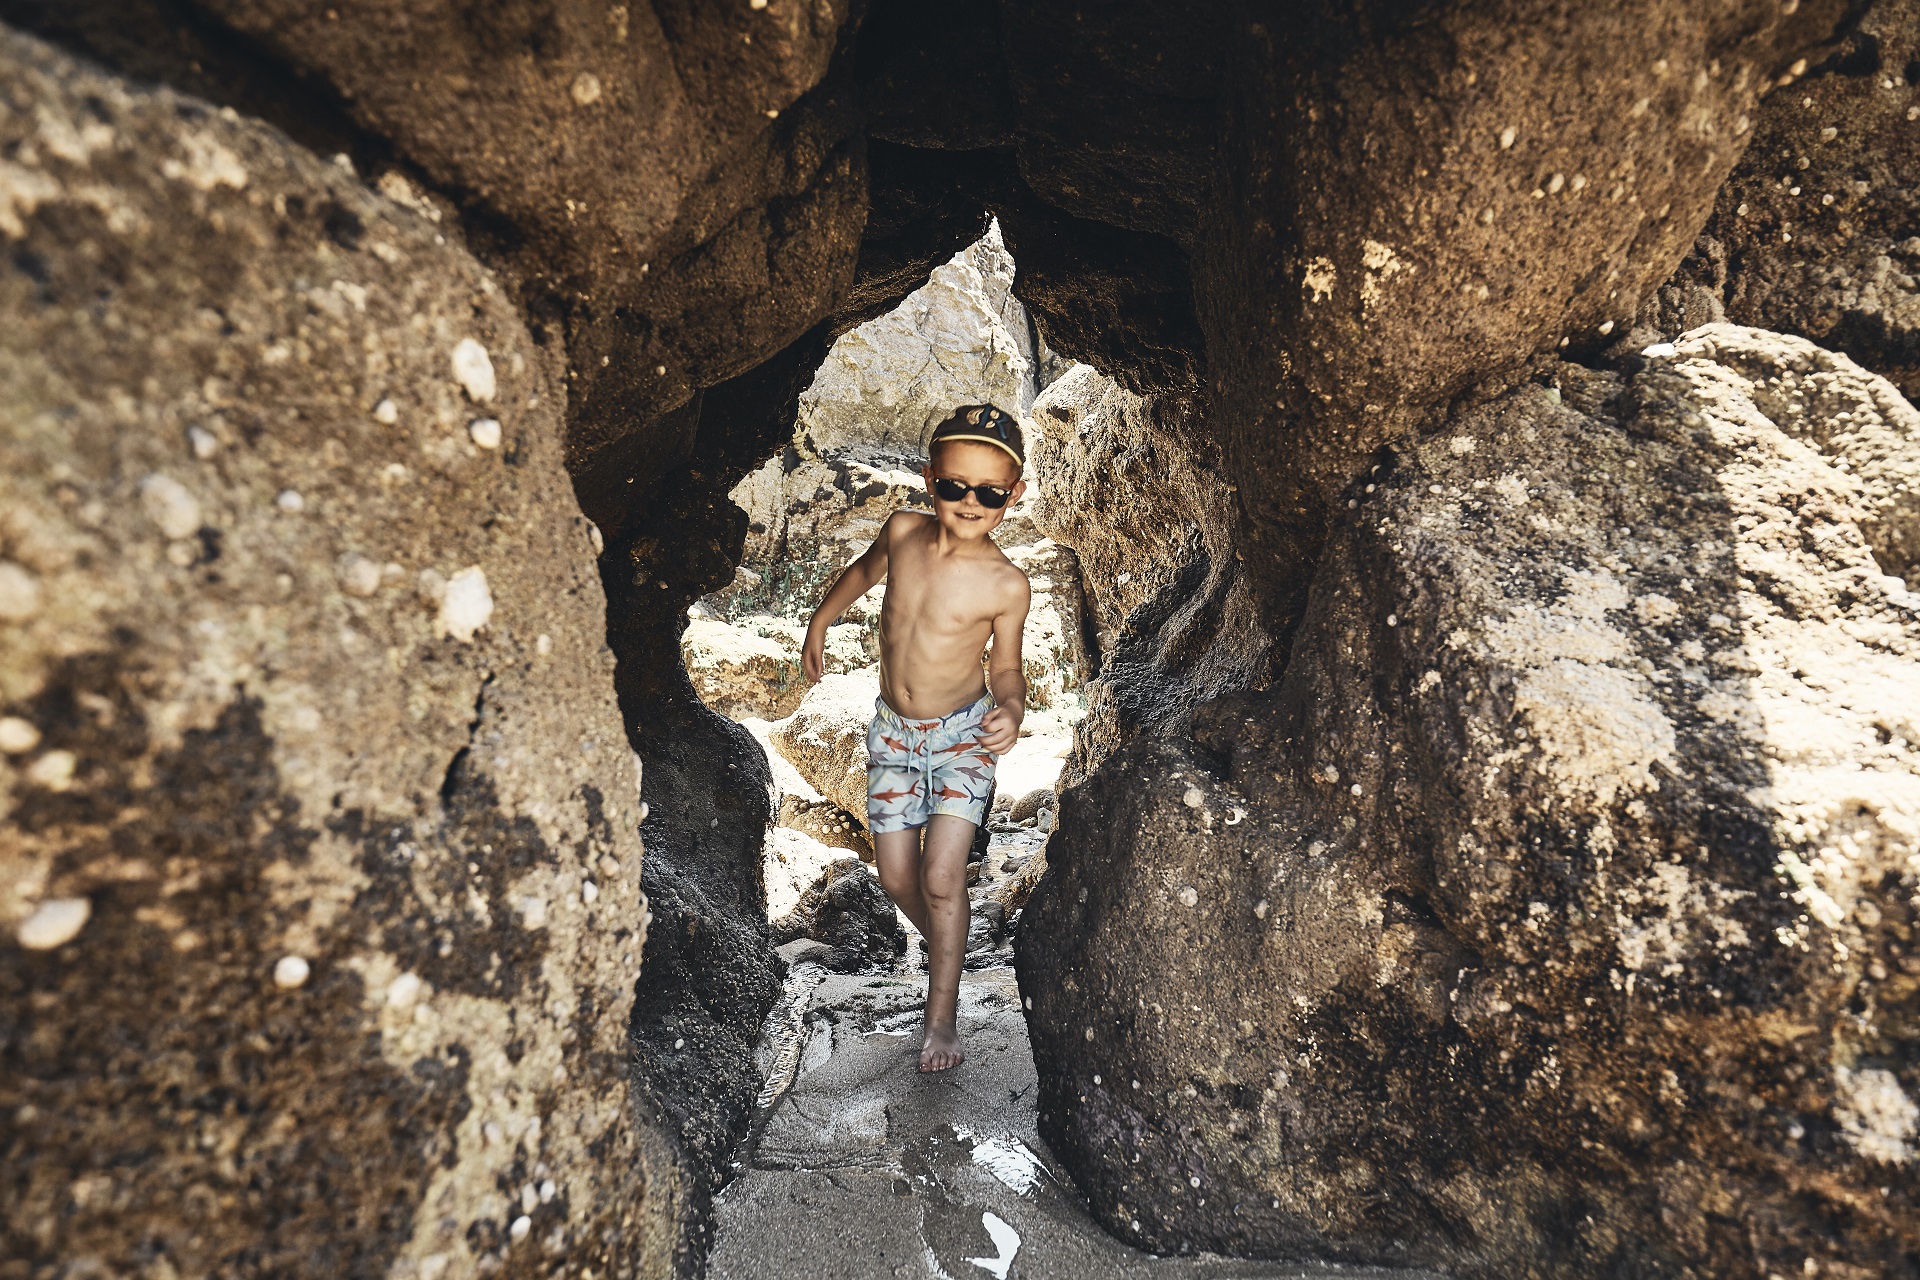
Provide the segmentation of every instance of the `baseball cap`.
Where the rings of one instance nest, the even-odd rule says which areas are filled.
[[[962,405],[935,428],[929,441],[929,453],[938,444],[945,441],[974,441],[998,447],[1008,453],[1018,465],[1024,467],[1024,444],[1021,431],[1013,416],[991,404]]]

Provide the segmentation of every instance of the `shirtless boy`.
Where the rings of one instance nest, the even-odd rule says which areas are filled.
[[[1015,746],[1027,696],[1020,645],[1031,592],[1027,579],[988,536],[1022,494],[1023,440],[1012,416],[990,405],[963,406],[934,430],[923,475],[935,512],[897,511],[871,546],[837,579],[810,621],[801,659],[810,680],[822,678],[825,631],[860,596],[883,579],[887,584],[880,624],[880,695],[868,733],[868,819],[882,886],[928,942],[929,978],[919,1070],[943,1071],[965,1060],[957,1035],[957,995],[970,915],[965,879],[968,853],[990,799],[996,757]],[[981,655],[991,637],[991,656],[983,679]]]

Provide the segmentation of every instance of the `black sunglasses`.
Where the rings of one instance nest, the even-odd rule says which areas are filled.
[[[983,484],[970,486],[952,478],[936,477],[933,481],[933,492],[941,499],[948,502],[962,502],[970,491],[975,494],[980,504],[989,509],[998,509],[1004,507],[1010,499],[1012,491],[1006,488]]]

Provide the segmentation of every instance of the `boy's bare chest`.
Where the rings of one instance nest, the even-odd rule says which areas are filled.
[[[991,624],[994,613],[992,598],[994,578],[989,565],[966,562],[955,562],[915,550],[890,558],[885,612],[894,615],[895,620],[942,631],[964,632]]]

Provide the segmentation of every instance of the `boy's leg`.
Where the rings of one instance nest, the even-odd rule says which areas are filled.
[[[967,858],[976,824],[949,814],[934,814],[928,824],[920,868],[921,889],[929,923],[920,927],[927,940],[929,959],[929,983],[925,1017],[925,1034],[920,1063],[921,1071],[940,1071],[957,1065],[965,1059],[957,1038],[957,995],[969,924],[969,902],[966,889]]]
[[[883,888],[924,938],[931,938],[928,905],[922,890],[921,875],[921,837],[925,827],[915,827],[902,830],[878,833],[873,836],[876,866]]]

